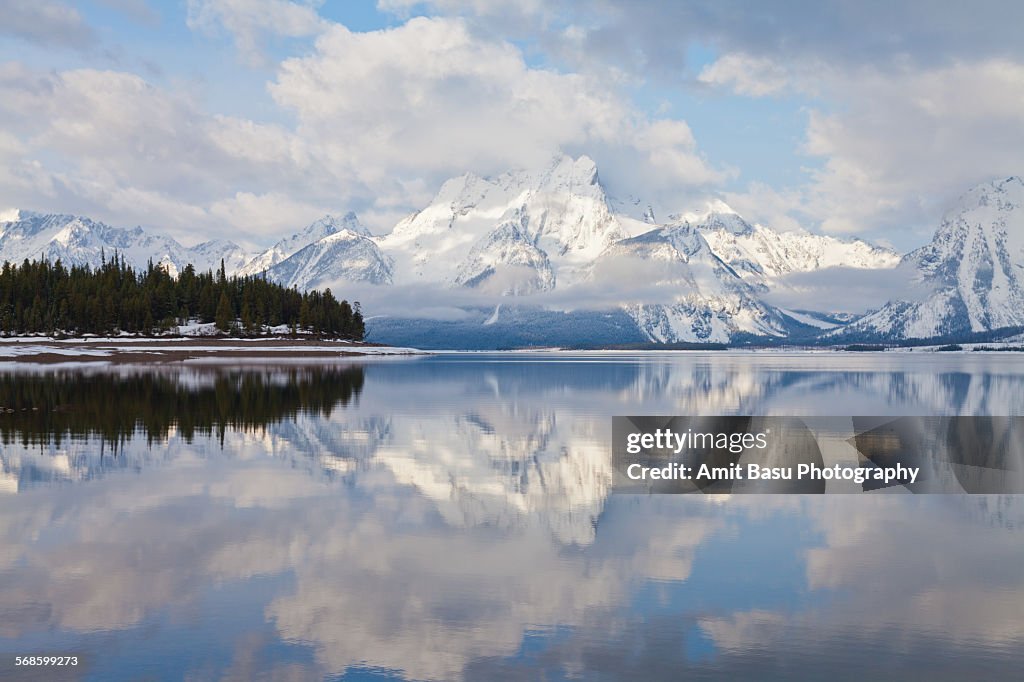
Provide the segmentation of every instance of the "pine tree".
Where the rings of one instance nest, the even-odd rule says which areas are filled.
[[[218,303],[215,322],[218,329],[226,333],[230,331],[234,318],[232,311],[231,305],[225,290],[222,290],[219,303]]]
[[[245,334],[250,335],[254,333],[256,327],[252,313],[248,302],[243,302],[241,313],[241,324]]]

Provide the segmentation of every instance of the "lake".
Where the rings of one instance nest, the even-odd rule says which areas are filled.
[[[190,680],[847,679],[990,679],[1018,677],[1024,662],[1024,495],[911,495],[897,489],[861,495],[628,495],[611,492],[611,417],[615,415],[1024,415],[1024,364],[1015,353],[536,353],[456,354],[311,365],[25,366],[0,370],[0,676],[5,679]],[[15,655],[78,655],[75,668],[12,667]]]

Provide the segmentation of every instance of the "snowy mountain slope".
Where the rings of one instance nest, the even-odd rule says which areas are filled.
[[[228,240],[216,239],[201,243],[186,250],[185,263],[192,263],[197,272],[216,271],[220,266],[220,262],[224,262],[226,274],[236,274],[252,256],[236,244]]]
[[[535,245],[527,235],[527,217],[517,210],[511,219],[504,222],[475,243],[465,260],[459,265],[454,284],[478,288],[499,295],[521,295],[550,290],[555,287],[555,277],[548,256]]]
[[[781,232],[761,225],[751,225],[722,202],[717,202],[716,206],[703,215],[688,217],[699,228],[711,247],[712,251],[728,264],[747,282],[764,291],[779,285],[778,279],[792,273],[812,271],[830,267],[881,269],[896,267],[900,261],[899,255],[893,251],[872,245],[859,239],[842,239],[800,231]]]
[[[919,300],[910,300],[897,296],[881,309],[854,322],[844,332],[899,338],[921,338],[977,332],[1024,325],[1024,181],[1017,176],[982,184],[966,192],[944,218],[931,242],[905,256],[899,267],[908,269],[927,294]]]
[[[296,287],[302,290],[330,286],[336,282],[364,282],[372,284],[391,284],[393,277],[393,263],[365,233],[344,227],[304,247],[266,270],[267,278],[289,287]]]
[[[623,218],[650,226],[658,225],[657,217],[653,206],[649,203],[644,201],[640,198],[632,196],[627,196],[626,198],[614,197],[609,197],[609,204],[618,218],[622,220]]]
[[[144,268],[150,260],[176,274],[191,262],[200,271],[219,269],[222,257],[226,268],[236,267],[247,259],[241,248],[232,242],[220,240],[206,242],[189,249],[172,238],[148,233],[140,227],[128,229],[116,228],[78,216],[19,211],[16,220],[0,224],[0,259],[17,263],[42,257],[51,261],[59,259],[66,265],[100,265],[104,257],[111,258],[117,252],[136,268]]]
[[[600,282],[620,276],[621,272],[633,271],[651,286],[671,296],[666,302],[649,303],[644,301],[629,304],[625,308],[641,330],[650,340],[658,342],[676,342],[685,341],[718,342],[728,341],[736,332],[783,337],[787,325],[777,310],[759,300],[754,289],[740,278],[731,268],[715,255],[699,230],[687,221],[673,225],[657,228],[639,236],[619,241],[608,248],[590,269],[589,276]]]
[[[464,271],[473,267],[467,260],[475,247],[487,248],[488,236],[507,223],[514,222],[519,226],[516,230],[505,229],[503,235],[522,245],[530,244],[545,255],[556,280],[569,281],[611,243],[626,236],[610,208],[594,162],[586,156],[575,159],[561,154],[541,171],[511,171],[492,179],[469,174],[447,181],[429,206],[400,222],[392,232],[378,240],[382,249],[394,258],[396,283],[444,282],[454,284],[467,281]],[[543,268],[544,259],[535,252],[529,257],[522,250],[511,249],[504,252],[513,262],[503,263]],[[501,255],[502,248],[492,246],[489,253],[492,259]],[[547,279],[547,274],[538,270],[538,282]]]
[[[279,241],[244,264],[237,272],[240,276],[257,275],[286,259],[305,247],[323,238],[345,229],[366,236],[370,236],[369,231],[361,225],[355,213],[350,212],[344,216],[325,215],[295,234]]]

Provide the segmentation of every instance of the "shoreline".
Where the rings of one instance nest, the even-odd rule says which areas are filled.
[[[719,349],[575,349],[546,347],[498,350],[428,350],[371,343],[276,337],[254,338],[187,337],[96,337],[57,339],[49,337],[24,337],[0,338],[0,364],[39,365],[47,366],[89,364],[141,365],[182,363],[199,364],[244,363],[258,364],[381,358],[392,358],[434,355],[507,353],[517,355],[554,353],[573,355],[648,355],[675,354],[742,355],[761,353],[773,355],[869,355],[879,356],[937,354],[946,355],[968,354],[972,355],[1003,354],[1023,351],[1022,347],[995,343],[981,344],[965,344],[955,351],[945,352],[937,346],[888,348],[883,352],[867,352],[837,347],[777,347],[756,349],[743,347]]]
[[[51,365],[75,363],[140,364],[243,362],[250,360],[262,363],[269,361],[295,362],[299,361],[428,355],[429,351],[357,342],[278,338],[257,338],[253,339],[193,337],[158,338],[136,337],[99,337],[59,339],[43,337],[18,337],[0,340],[0,363]]]

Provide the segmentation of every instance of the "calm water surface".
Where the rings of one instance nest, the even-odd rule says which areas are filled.
[[[1021,496],[630,496],[610,493],[610,416],[620,414],[1024,414],[1024,364],[1016,354],[531,354],[454,355],[321,366],[0,369],[0,677],[7,679],[301,680],[702,679],[1016,679],[1024,665],[1024,500]],[[75,671],[13,669],[13,655],[77,654],[81,663]]]

